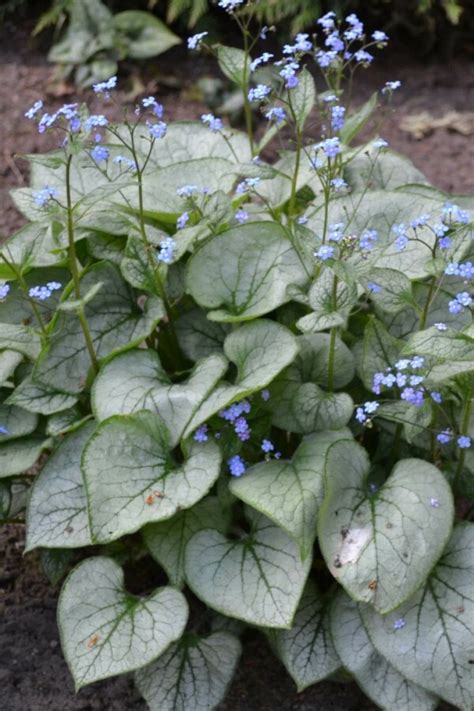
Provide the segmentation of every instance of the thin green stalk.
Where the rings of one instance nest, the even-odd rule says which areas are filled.
[[[67,220],[68,248],[70,270],[73,278],[74,292],[76,298],[79,302],[81,298],[80,281],[80,276],[77,263],[74,235],[73,208],[71,190],[70,173],[71,169],[72,158],[71,154],[68,158],[66,166],[66,186],[67,208]],[[98,374],[99,366],[92,338],[82,304],[78,310],[78,316],[85,340],[87,349],[89,354],[94,371]]]
[[[250,51],[248,39],[248,32],[247,28],[241,26],[243,34],[245,58],[243,77],[243,84],[242,88],[244,105],[244,111],[247,135],[248,135],[250,149],[252,157],[254,157],[255,153],[253,130],[252,109],[248,98],[249,84],[249,55]]]
[[[468,390],[464,404],[461,426],[461,435],[468,435],[469,431],[472,401],[471,397],[472,389],[472,378],[471,380],[471,385]],[[461,449],[454,479],[455,488],[458,483],[464,466],[465,458],[465,449]]]
[[[436,278],[434,275],[431,280],[427,298],[420,320],[419,326],[419,330],[423,330],[426,326],[427,319],[429,314],[429,309],[430,309],[436,287]]]
[[[297,128],[296,139],[296,150],[295,167],[292,178],[291,189],[291,193],[289,205],[289,216],[291,217],[295,214],[296,202],[296,197],[299,173],[301,161],[302,137],[301,131]]]
[[[13,260],[10,262],[2,253],[1,257],[7,265],[14,273],[17,278],[25,297],[28,301],[31,307],[40,328],[44,337],[47,338],[46,326],[44,322],[37,304],[29,295],[29,291],[28,286],[22,275],[20,270],[18,270]]]
[[[334,386],[335,351],[336,349],[337,327],[332,327],[330,331],[330,337],[328,357],[328,390],[332,393]],[[338,278],[336,274],[333,279],[332,294],[332,307],[334,311],[337,309],[337,294]]]

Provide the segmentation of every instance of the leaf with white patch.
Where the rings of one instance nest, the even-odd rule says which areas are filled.
[[[382,614],[397,607],[422,585],[433,565],[440,556],[452,530],[454,508],[451,490],[443,474],[433,465],[418,459],[399,460],[390,476],[378,491],[370,493],[367,481],[370,465],[366,451],[355,442],[337,442],[329,449],[326,460],[326,495],[319,514],[318,529],[320,547],[330,571],[355,600],[369,602]]]
[[[2,435],[0,433],[0,478],[22,474],[36,463],[41,453],[50,446],[51,440],[38,437],[28,437],[15,440],[1,444]]]
[[[361,610],[367,630],[374,645],[395,668],[412,681],[423,686],[463,711],[471,711],[474,694],[474,676],[472,672],[474,660],[474,632],[473,628],[474,612],[474,524],[462,523],[457,525],[442,557],[431,573],[424,587],[397,609],[385,616],[380,616],[365,607]]]
[[[29,376],[20,383],[9,397],[8,402],[22,407],[30,412],[44,415],[48,415],[71,408],[77,401],[77,396],[57,391],[53,388],[34,382]]]

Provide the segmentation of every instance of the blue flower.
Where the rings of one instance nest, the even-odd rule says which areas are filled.
[[[122,155],[115,156],[112,162],[121,166],[123,164],[125,165],[127,169],[131,169],[135,170],[136,168],[136,164],[133,160],[126,157]]]
[[[327,52],[320,50],[316,53],[315,58],[320,67],[324,69],[330,67],[338,58],[338,53],[332,50]]]
[[[158,102],[152,95],[143,99],[142,100],[142,104],[144,108],[151,108],[153,112],[158,118],[162,118],[164,111],[163,105]]]
[[[442,398],[441,393],[440,393],[437,391],[432,391],[430,394],[430,395],[432,399],[435,403],[439,404],[442,402]]]
[[[297,224],[302,225],[303,225],[307,224],[308,220],[308,217],[304,215],[302,215],[297,218]]]
[[[378,30],[377,30],[372,33],[372,38],[378,43],[386,43],[389,39],[385,32]]]
[[[239,477],[246,472],[246,465],[242,459],[239,455],[235,455],[228,459],[228,465],[231,476]]]
[[[152,138],[157,139],[161,139],[166,135],[167,129],[167,124],[161,121],[154,124],[149,123],[147,124],[148,130]]]
[[[421,356],[414,356],[410,362],[411,367],[414,369],[420,368],[424,367],[425,363],[425,358]]]
[[[259,176],[254,178],[247,178],[242,181],[237,185],[236,192],[238,194],[243,194],[249,191],[253,188],[257,187],[260,182]]]
[[[176,225],[177,229],[179,230],[183,229],[186,225],[190,218],[189,213],[185,211],[178,217]]]
[[[41,118],[38,124],[38,132],[41,134],[45,132],[49,128],[53,125],[58,117],[58,113],[52,114],[45,113]]]
[[[34,200],[36,205],[41,208],[45,207],[49,201],[53,199],[59,195],[58,191],[55,187],[46,186],[41,190],[33,193]]]
[[[457,438],[457,443],[459,447],[463,449],[472,447],[471,446],[471,438],[467,436],[463,435],[462,435]]]
[[[100,127],[104,127],[108,125],[108,119],[103,115],[91,115],[85,120],[84,125],[85,130],[88,131],[92,130],[92,128]]]
[[[217,117],[210,113],[201,115],[201,121],[205,124],[207,124],[212,131],[215,132],[219,131],[223,129],[223,123],[221,119]]]
[[[410,226],[414,229],[425,226],[428,222],[431,216],[427,214],[423,214],[416,218],[410,222]]]
[[[368,290],[372,293],[378,293],[381,291],[381,287],[377,284],[373,282],[368,282],[367,286]]]
[[[0,435],[8,435],[8,430],[4,426],[0,426]]]
[[[273,54],[266,52],[265,51],[262,55],[253,60],[250,64],[250,69],[252,72],[255,71],[257,67],[264,63],[266,63],[275,56]]]
[[[204,424],[199,427],[196,430],[193,437],[194,440],[201,443],[204,442],[208,441],[208,433],[207,435],[208,428],[208,424]]]
[[[8,284],[0,284],[0,300],[1,300],[5,299],[10,291],[10,285]]]
[[[388,146],[388,142],[384,139],[380,138],[373,141],[372,146],[377,149],[381,149],[386,147]]]
[[[333,246],[323,245],[314,253],[314,257],[315,256],[323,261],[333,258],[335,250]]]
[[[378,233],[375,229],[368,230],[370,229],[365,229],[362,233],[360,237],[359,242],[360,248],[364,251],[369,252],[374,249],[375,243],[378,239]]]
[[[384,88],[382,88],[382,93],[385,93],[384,94],[389,92],[394,91],[401,87],[401,82],[398,80],[394,81],[387,81],[385,84]]]
[[[337,30],[336,30],[327,36],[325,42],[325,46],[329,47],[332,51],[338,52],[343,51],[345,47],[344,43],[341,39]]]
[[[344,223],[334,223],[329,226],[329,235],[328,240],[338,242],[343,239],[344,233]]]
[[[348,188],[348,185],[342,178],[338,177],[339,178],[335,178],[330,181],[331,186],[337,191],[339,191]]]
[[[261,446],[262,451],[266,453],[270,453],[274,450],[274,446],[273,444],[270,440],[264,439],[263,440]]]
[[[44,301],[48,299],[52,295],[52,291],[46,286],[35,286],[30,288],[28,293],[30,298],[39,300],[40,301]]]
[[[219,416],[229,422],[234,423],[236,419],[240,417],[243,413],[248,414],[251,408],[250,404],[247,400],[243,400],[236,403],[234,403],[228,408],[219,412]]]
[[[396,224],[392,226],[392,230],[397,236],[395,241],[395,245],[398,251],[403,251],[406,247],[409,241],[408,236],[406,232],[406,228],[405,224],[401,223],[402,224]]]
[[[270,397],[270,393],[268,389],[265,389],[261,391],[261,396],[262,400],[267,401],[268,401]]]
[[[105,161],[109,159],[110,154],[108,149],[100,145],[96,145],[90,152],[91,157],[97,162]]]
[[[323,151],[327,157],[334,157],[342,151],[341,147],[340,142],[338,137],[333,137],[324,140],[318,145]]]
[[[448,305],[449,312],[453,314],[457,314],[461,312],[465,307],[469,307],[472,303],[472,298],[468,292],[461,292],[456,295],[455,299],[450,301]]]
[[[270,121],[274,121],[279,124],[286,120],[286,113],[283,108],[279,107],[275,107],[270,109],[265,113],[265,117]]]
[[[343,128],[345,121],[345,107],[337,105],[331,108],[331,120],[332,126],[334,131],[338,131]]]
[[[250,102],[258,101],[262,101],[271,93],[272,89],[268,86],[263,84],[259,84],[254,88],[250,89],[248,93],[248,98]]]
[[[470,219],[469,213],[466,211],[461,209],[458,205],[451,203],[446,203],[442,210],[442,212],[445,217],[449,217],[452,221],[457,222],[465,224],[469,223]]]
[[[242,441],[246,441],[250,439],[251,431],[247,421],[244,416],[239,416],[234,422],[234,430],[238,437]]]
[[[434,324],[434,327],[439,331],[446,331],[448,327],[447,326],[446,324],[441,322],[438,322]]]
[[[172,263],[176,244],[175,240],[169,237],[161,242],[159,246],[160,250],[157,256],[158,260],[166,264]]]
[[[448,444],[452,439],[452,434],[450,430],[446,429],[437,435],[436,440],[441,444]]]
[[[403,618],[399,618],[394,622],[393,627],[394,630],[399,630],[405,627],[406,623],[405,619]]]
[[[238,209],[235,214],[235,218],[239,224],[242,224],[247,221],[249,217],[249,213],[242,209]]]
[[[96,94],[108,94],[109,91],[116,88],[117,82],[117,77],[112,75],[108,80],[94,84],[93,89]]]
[[[424,402],[424,395],[422,390],[416,390],[412,387],[405,387],[402,391],[400,395],[401,399],[404,400],[417,407],[421,407]]]
[[[33,119],[43,106],[43,101],[41,100],[37,100],[33,105],[24,115],[27,119]]]
[[[431,507],[435,508],[439,508],[440,507],[440,503],[438,499],[434,497],[430,498],[430,503]]]
[[[187,45],[188,49],[193,50],[199,49],[203,39],[203,38],[207,36],[208,32],[207,31],[199,33],[198,33],[188,38],[187,43]]]
[[[321,25],[326,32],[331,31],[335,26],[334,17],[335,19],[336,15],[334,11],[330,11],[322,17],[317,20],[317,24]]]

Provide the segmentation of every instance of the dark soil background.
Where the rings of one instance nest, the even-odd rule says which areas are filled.
[[[146,707],[134,690],[130,678],[114,679],[96,684],[75,695],[72,681],[60,651],[55,614],[56,600],[59,588],[53,588],[42,574],[36,553],[23,558],[23,526],[10,524],[0,531],[0,707],[4,711],[144,711]],[[381,132],[394,149],[408,156],[434,185],[450,193],[474,194],[474,126],[464,134],[451,127],[432,130],[420,141],[400,129],[403,117],[425,111],[437,119],[454,110],[463,114],[474,111],[474,62],[470,59],[456,59],[441,63],[427,63],[396,53],[383,59],[371,69],[359,75],[355,93],[358,100],[363,100],[388,80],[400,79],[404,84],[394,101],[395,111],[389,116]],[[66,86],[60,87],[60,96],[48,95],[52,71],[42,54],[30,45],[27,33],[6,26],[0,34],[0,130],[2,138],[0,157],[0,239],[9,237],[24,221],[9,198],[9,189],[28,183],[27,164],[15,156],[21,153],[33,153],[53,146],[51,137],[39,136],[34,125],[23,119],[24,111],[38,98],[47,99],[52,107],[68,102],[90,98],[90,92],[78,94]],[[239,670],[220,711],[370,711],[376,708],[354,684],[321,683],[298,695],[283,667],[271,654],[263,640],[251,633],[244,640],[244,651]],[[188,58],[180,49],[147,66],[144,79],[147,93],[156,93],[165,104],[167,119],[198,118],[205,108],[197,95],[194,83],[199,76],[213,71],[205,60]]]

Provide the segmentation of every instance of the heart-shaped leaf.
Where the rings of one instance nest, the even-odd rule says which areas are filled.
[[[135,679],[138,689],[145,699],[151,711],[201,711],[215,709],[224,697],[235,670],[241,651],[239,639],[227,632],[217,632],[204,638],[186,633],[179,642],[171,645],[159,659],[136,673]]]
[[[218,477],[221,460],[220,450],[214,442],[198,443],[192,441],[188,456],[182,465],[175,464],[172,458],[168,431],[159,416],[146,410],[127,416],[114,416],[101,423],[89,441],[83,453],[82,466],[86,488],[93,540],[97,542],[108,542],[135,531],[147,523],[171,518],[179,509],[191,507],[205,495]]]
[[[307,278],[301,262],[284,229],[276,223],[258,222],[229,229],[204,244],[192,257],[188,264],[187,289],[199,305],[212,310],[209,315],[212,320],[233,322],[246,320],[268,313],[289,300],[286,289],[290,285],[304,286]]]
[[[357,292],[354,285],[349,285],[338,279],[332,269],[326,267],[319,277],[312,285],[308,293],[309,305],[313,309],[312,313],[298,320],[297,326],[303,333],[313,333],[337,326],[344,325],[357,299]]]
[[[196,361],[215,353],[222,351],[224,341],[231,329],[231,325],[223,323],[208,320],[204,311],[199,308],[194,308],[179,318],[176,323],[176,330],[179,344],[185,355],[191,360]]]
[[[228,405],[268,386],[272,381],[294,358],[297,352],[295,337],[287,328],[273,321],[263,319],[259,319],[242,325],[227,336],[224,343],[224,352],[227,358],[236,365],[237,375],[233,384],[225,382],[219,384],[196,411],[184,432],[184,436],[188,435],[201,424]]]
[[[222,355],[212,355],[197,364],[187,381],[173,385],[161,365],[158,355],[153,350],[133,350],[117,356],[104,365],[94,383],[92,394],[93,409],[98,420],[102,420],[116,414],[130,414],[145,409],[159,413],[169,430],[173,443],[179,442],[183,432],[195,414],[227,370],[228,362]]]
[[[364,692],[384,711],[391,711],[395,709],[404,709],[404,711],[432,711],[438,705],[438,699],[418,685],[411,682],[396,670],[373,646],[363,623],[358,604],[347,596],[344,592],[340,591],[337,595],[331,608],[331,632],[335,647],[345,668],[351,673]]]
[[[85,560],[76,567],[67,578],[61,592],[58,608],[58,618],[63,652],[75,682],[76,689],[98,680],[135,670],[157,658],[169,645],[180,637],[185,627],[188,615],[188,607],[184,596],[178,591],[169,587],[159,589],[147,598],[140,598],[127,593],[123,586],[123,571],[113,560],[105,557],[96,557]]]
[[[331,675],[340,668],[341,662],[335,649],[330,632],[328,611],[321,594],[313,581],[309,579],[293,622],[291,629],[270,631],[269,636],[275,652],[282,662],[297,686],[299,692]]]
[[[409,679],[435,693],[448,702],[465,711],[471,711],[474,694],[474,677],[473,673],[474,647],[473,621],[474,617],[474,598],[473,594],[474,572],[474,524],[462,523],[457,525],[442,557],[432,572],[423,588],[396,610],[382,617],[367,607],[361,607],[364,623],[375,647],[396,668]]]
[[[302,434],[330,428],[336,430],[345,426],[352,416],[354,405],[352,398],[346,393],[335,393],[327,392],[314,383],[303,383],[299,385],[295,383],[288,383],[284,388],[278,383],[275,388],[275,394],[272,413],[272,423],[281,429]]]
[[[326,495],[319,514],[318,529],[320,547],[330,571],[355,600],[371,603],[382,614],[397,607],[420,587],[445,546],[452,529],[454,509],[451,490],[445,478],[437,468],[423,460],[409,459],[398,462],[389,478],[378,491],[371,494],[367,480],[370,464],[366,451],[355,442],[335,442],[326,455]]]
[[[27,531],[26,552],[40,546],[46,548],[74,548],[92,544],[89,526],[86,495],[84,489],[80,464],[83,448],[94,430],[94,423],[87,423],[65,439],[55,452],[48,460],[34,482],[29,501],[27,515]]]
[[[297,545],[280,529],[263,516],[249,510],[248,516],[251,522],[251,532],[240,540],[229,540],[213,528],[199,532],[192,537],[186,549],[185,571],[187,582],[195,594],[216,611],[260,626],[283,628],[290,627],[311,565],[311,556],[302,563]]]
[[[179,587],[183,586],[185,578],[185,550],[188,542],[195,533],[211,526],[222,533],[226,533],[228,521],[216,497],[207,497],[190,508],[179,512],[169,520],[147,525],[143,530],[143,535],[146,546],[155,560],[163,566],[172,584]]]
[[[310,553],[316,536],[318,512],[323,499],[325,458],[329,447],[335,442],[341,439],[351,439],[351,434],[348,429],[320,432],[304,439],[295,452],[290,461],[273,460],[254,465],[246,472],[245,476],[232,481],[230,487],[232,493],[255,509],[264,514],[287,532],[300,547],[302,558],[307,557]]]

